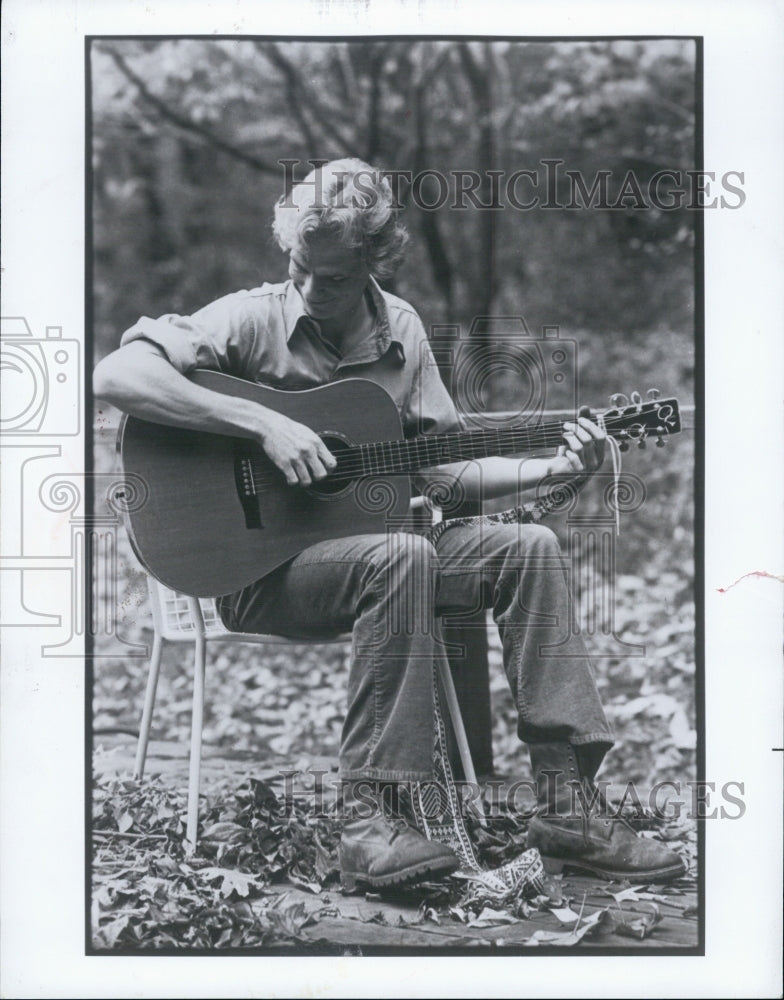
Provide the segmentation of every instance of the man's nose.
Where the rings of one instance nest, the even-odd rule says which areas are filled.
[[[303,279],[302,292],[306,298],[315,297],[324,292],[324,281],[317,276],[310,274]]]

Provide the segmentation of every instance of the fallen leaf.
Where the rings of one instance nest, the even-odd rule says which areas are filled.
[[[265,782],[257,779],[251,778],[250,783],[253,793],[255,804],[259,806],[272,810],[276,810],[280,805],[275,791]]]
[[[217,822],[208,827],[204,832],[202,836],[204,840],[218,841],[226,843],[236,843],[246,838],[247,834],[246,830],[237,824],[230,822]]]
[[[168,874],[175,875],[179,872],[179,867],[175,860],[167,855],[163,855],[160,857],[155,859],[154,863],[157,869]]]
[[[550,905],[556,905],[563,902],[563,889],[561,881],[561,877],[546,876],[544,883],[544,895]]]
[[[610,896],[619,904],[625,900],[635,901],[643,898],[638,894],[645,888],[642,886],[628,888],[615,893],[605,890],[605,894]]]
[[[526,946],[537,946],[541,944],[546,944],[569,947],[578,944],[582,938],[596,926],[605,911],[598,911],[585,919],[580,927],[568,932],[551,932],[543,930],[538,930],[529,938],[522,943]]]
[[[292,883],[315,894],[321,894],[322,888],[320,884],[309,879],[305,876],[299,873],[295,865],[288,871],[287,876]]]
[[[98,937],[103,940],[108,947],[114,947],[122,934],[128,926],[131,918],[128,914],[118,917],[98,929]]]
[[[118,821],[118,830],[123,833],[130,830],[134,823],[134,818],[129,812],[123,812]]]
[[[472,927],[489,927],[497,924],[516,923],[518,919],[504,910],[497,910],[490,907],[484,907],[478,916],[468,921],[467,926]]]
[[[247,875],[232,869],[209,867],[198,870],[197,875],[208,882],[212,882],[218,878],[222,879],[219,891],[221,896],[225,898],[235,892],[241,897],[248,897],[251,888],[258,888],[259,884],[256,876]]]
[[[650,911],[642,913],[638,911],[608,910],[604,911],[602,923],[613,933],[642,940],[648,936],[662,919],[659,909],[654,903],[650,903]]]
[[[570,907],[566,907],[558,908],[554,907],[549,910],[561,923],[568,924],[575,923],[579,919],[578,914],[573,911]]]
[[[318,835],[314,832],[313,838],[315,850],[315,871],[318,878],[323,880],[329,875],[340,870],[339,869],[336,856],[329,853],[319,839]]]

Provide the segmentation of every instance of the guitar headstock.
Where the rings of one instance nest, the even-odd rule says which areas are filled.
[[[622,451],[628,450],[630,444],[635,443],[643,449],[648,438],[655,438],[658,446],[663,446],[667,437],[681,431],[681,425],[678,401],[673,398],[662,400],[658,390],[652,389],[648,391],[648,400],[644,402],[639,392],[632,392],[630,398],[620,393],[610,397],[611,408],[603,412],[603,422],[607,433],[618,440]]]

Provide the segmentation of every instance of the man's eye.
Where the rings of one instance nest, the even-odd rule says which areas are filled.
[[[341,283],[346,281],[348,277],[344,276],[333,276],[332,279],[331,279],[333,283]]]

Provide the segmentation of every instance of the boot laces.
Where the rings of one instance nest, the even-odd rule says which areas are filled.
[[[392,830],[390,839],[390,843],[394,841],[398,836],[406,832],[410,829],[409,825],[406,820],[401,817],[392,817],[388,816],[387,818]]]
[[[389,826],[391,834],[389,840],[390,844],[399,836],[407,831],[411,828],[409,822],[399,813],[400,803],[394,801],[390,801],[385,797],[381,797],[380,802],[382,816]]]
[[[581,783],[586,799],[580,799],[580,809],[583,837],[587,844],[590,832],[590,821],[603,817],[605,823],[610,824],[617,822],[634,832],[633,828],[629,822],[619,815],[611,814],[608,802],[603,791],[587,778],[583,778]],[[584,808],[587,803],[588,809]]]

